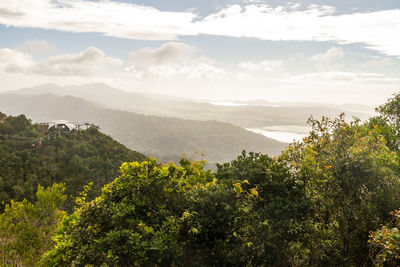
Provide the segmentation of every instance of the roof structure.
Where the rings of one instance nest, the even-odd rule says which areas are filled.
[[[68,128],[69,131],[76,130],[78,129],[78,125],[75,123],[70,121],[62,120],[56,120],[48,123],[48,129],[53,128],[64,127]]]

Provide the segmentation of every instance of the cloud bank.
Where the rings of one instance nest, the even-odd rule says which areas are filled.
[[[191,12],[165,12],[149,6],[144,6],[113,1],[61,0],[56,1],[46,0],[26,0],[22,1],[8,0],[1,0],[0,5],[0,24],[17,27],[25,27],[49,29],[71,32],[96,32],[104,35],[122,38],[148,40],[173,40],[183,36],[203,34],[236,37],[241,38],[245,37],[276,41],[333,41],[340,44],[363,43],[365,47],[381,52],[388,55],[400,57],[400,35],[396,34],[400,28],[400,9],[337,15],[334,7],[313,5],[303,9],[298,5],[272,7],[266,4],[250,2],[243,5],[231,5],[205,17],[201,17]]]
[[[96,32],[108,36],[133,39],[154,40],[162,40],[175,39],[180,35],[187,35],[191,34],[190,30],[185,27],[192,22],[196,15],[188,12],[163,12],[151,7],[132,4],[127,4],[114,1],[98,1],[98,2],[83,0],[60,0],[56,1],[48,0],[25,0],[21,1],[9,0],[2,0],[0,3],[0,23],[8,26],[38,28],[80,33],[89,32]]]
[[[177,63],[185,59],[196,50],[193,46],[190,46],[186,44],[177,42],[169,42],[164,44],[157,48],[152,48],[146,47],[137,51],[131,53],[130,57],[133,62],[138,65],[144,66],[155,65],[162,65],[170,63]]]
[[[17,49],[0,49],[0,79],[2,83],[0,90],[13,89],[49,82],[65,85],[103,82],[122,89],[146,92],[176,95],[193,98],[224,99],[250,100],[256,98],[263,98],[271,100],[333,102],[343,103],[348,102],[381,103],[400,86],[400,78],[378,73],[372,73],[354,70],[350,71],[329,69],[316,72],[312,69],[303,71],[299,73],[292,73],[286,70],[287,62],[282,60],[263,58],[241,62],[235,61],[230,65],[223,64],[197,54],[196,48],[183,43],[171,42],[155,48],[147,47],[133,52],[125,61],[107,56],[103,51],[95,47],[89,47],[80,52],[71,54],[62,54],[48,57],[43,60],[34,59],[32,55]],[[304,62],[309,64],[313,62],[334,65],[342,57],[344,52],[338,47],[332,47],[323,53],[315,55]]]
[[[38,74],[49,76],[88,76],[95,73],[98,74],[113,66],[123,65],[122,61],[118,59],[105,56],[103,51],[95,47],[90,47],[85,50],[76,54],[67,54],[50,57],[43,61],[35,62],[30,55],[20,51],[11,49],[0,49],[0,68],[2,67],[4,72],[9,73],[15,73]]]

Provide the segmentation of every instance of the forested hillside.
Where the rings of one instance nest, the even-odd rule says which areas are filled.
[[[186,120],[175,118],[144,115],[124,111],[108,109],[76,97],[66,96],[62,97],[50,94],[36,96],[12,94],[1,94],[0,99],[0,108],[9,114],[24,114],[36,121],[47,121],[59,119],[65,119],[80,122],[91,122],[100,126],[103,132],[110,135],[115,139],[130,148],[158,158],[163,161],[178,160],[185,153],[189,155],[198,151],[205,154],[207,160],[211,163],[233,160],[243,149],[273,155],[279,154],[287,144],[247,131],[240,127],[216,121],[204,121]]]
[[[91,196],[98,195],[104,185],[118,176],[118,169],[122,162],[131,161],[141,161],[146,158],[140,153],[130,150],[92,127],[87,130],[57,133],[53,131],[49,131],[46,126],[31,123],[24,115],[13,117],[0,113],[0,203],[8,203],[11,199],[17,201],[25,199],[35,201],[35,195],[38,185],[49,186],[55,183],[65,183],[67,187],[66,193],[75,196],[82,190],[84,185],[93,182],[93,190]],[[67,201],[68,208],[72,208],[73,198]]]

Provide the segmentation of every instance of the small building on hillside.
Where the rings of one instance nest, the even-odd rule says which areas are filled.
[[[89,123],[80,124],[78,123],[65,120],[56,120],[50,122],[44,123],[41,124],[47,126],[49,130],[66,131],[80,130],[84,130],[89,128],[92,127],[99,129],[101,128],[95,124]]]
[[[68,131],[77,130],[79,129],[79,125],[76,123],[70,121],[62,120],[56,120],[48,123],[48,129],[51,130],[63,130]]]

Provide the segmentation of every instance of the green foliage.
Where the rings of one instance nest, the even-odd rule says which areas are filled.
[[[302,142],[291,145],[285,153],[281,156],[280,160],[290,166],[298,182],[303,184],[306,197],[311,200],[314,211],[312,222],[315,231],[310,233],[309,241],[313,244],[313,255],[312,262],[318,262],[330,265],[363,265],[368,263],[368,248],[367,243],[369,231],[376,228],[390,219],[388,215],[390,211],[396,208],[400,203],[397,197],[400,192],[398,176],[399,162],[398,155],[387,147],[385,138],[381,135],[379,126],[371,129],[368,124],[364,125],[357,120],[349,124],[341,116],[333,121],[325,118],[321,121],[309,120],[313,127],[310,136]]]
[[[130,150],[93,128],[83,131],[64,132],[60,135],[47,130],[47,127],[36,124],[32,124],[22,115],[15,117],[6,117],[3,113],[0,126],[0,202],[20,201],[25,198],[29,201],[34,201],[35,195],[34,189],[39,185],[49,186],[56,182],[66,183],[68,195],[75,195],[81,191],[82,187],[89,182],[93,182],[93,191],[89,193],[89,198],[93,198],[101,192],[101,188],[118,175],[118,167],[125,161],[141,160],[145,158],[142,154]],[[69,198],[65,207],[72,211],[74,200]]]
[[[370,241],[369,239],[371,255],[374,261],[374,266],[399,266],[400,262],[400,234],[399,230],[400,226],[400,210],[395,210],[397,211],[391,213],[394,218],[394,222],[392,227],[384,226],[374,232],[370,232]]]
[[[0,260],[1,266],[33,266],[37,264],[40,257],[43,253],[53,247],[52,237],[58,224],[67,213],[59,210],[66,198],[64,185],[59,184],[55,184],[51,187],[45,188],[39,186],[36,195],[37,200],[35,204],[24,200],[20,202],[13,201],[5,206],[4,213],[0,214]]]
[[[172,164],[163,166],[152,159],[144,162],[124,163],[121,167],[121,174],[115,181],[104,188],[101,197],[84,205],[71,216],[63,221],[61,229],[56,236],[57,244],[56,248],[47,254],[43,261],[45,266],[63,266],[92,264],[96,266],[104,264],[114,266],[169,264],[185,261],[186,254],[183,245],[191,235],[199,234],[199,230],[189,226],[185,223],[194,213],[190,211],[187,203],[193,191],[199,190],[203,187],[212,187],[213,176],[211,172],[202,170],[203,163],[197,162],[191,163],[182,159],[180,168]]]
[[[399,232],[400,220],[400,212],[398,209],[400,205],[396,205],[398,206],[392,209],[396,211],[390,213],[393,217],[393,221],[385,223],[382,227],[378,229],[374,228],[375,231],[371,231],[369,240],[370,246],[370,256],[373,260],[375,266],[396,266],[400,265],[400,236]],[[379,128],[387,141],[389,147],[399,155],[400,155],[400,94],[396,94],[386,103],[375,110],[380,114],[370,120],[370,127]]]
[[[209,171],[203,171],[204,162],[192,162],[182,159],[179,167],[173,164],[163,165],[155,161],[124,163],[121,167],[121,175],[115,181],[104,188],[100,198],[85,204],[72,215],[64,220],[56,238],[58,245],[43,258],[44,266],[94,265],[123,266],[127,265],[152,266],[156,265],[205,266],[238,265],[267,266],[279,262],[282,267],[300,259],[298,248],[306,243],[306,233],[302,228],[302,223],[311,211],[301,186],[297,185],[284,165],[264,155],[243,153],[238,159],[229,164],[220,165],[216,177]]]
[[[379,127],[382,134],[385,138],[390,148],[400,154],[400,94],[396,94],[388,101],[383,105],[375,109],[380,114],[370,119],[370,124],[369,122],[370,127]]]
[[[246,219],[242,222],[241,237],[241,244],[244,248],[242,257],[246,258],[245,262],[250,263],[254,266],[267,266],[271,265],[284,266],[291,264],[294,260],[299,261],[297,253],[293,246],[303,245],[307,242],[306,237],[307,217],[311,215],[310,201],[306,198],[302,184],[298,183],[285,165],[265,155],[254,153],[247,154],[243,152],[238,158],[230,163],[219,165],[216,175],[220,180],[235,183],[236,192],[247,192],[251,197],[248,204],[250,211]]]

